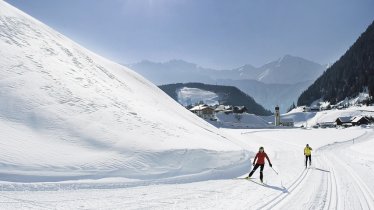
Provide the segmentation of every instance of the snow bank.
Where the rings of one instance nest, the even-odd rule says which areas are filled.
[[[200,173],[215,168],[229,168],[236,164],[245,164],[248,154],[212,126],[180,106],[155,86],[131,70],[103,58],[87,50],[38,21],[0,0],[0,151],[0,180],[17,181],[56,181],[86,178],[121,177],[143,179],[151,179]]]

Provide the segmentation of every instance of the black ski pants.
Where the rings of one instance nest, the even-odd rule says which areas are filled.
[[[308,163],[307,165],[308,162],[308,158],[309,160],[309,165],[311,165],[311,155],[305,155],[305,165],[307,168]]]
[[[249,177],[251,177],[255,171],[256,171],[259,166],[260,168],[260,179],[262,182],[263,178],[263,174],[264,164],[255,164],[254,168],[252,170],[249,175]]]

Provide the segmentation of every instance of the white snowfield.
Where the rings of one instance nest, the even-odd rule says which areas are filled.
[[[195,175],[197,180],[204,179],[214,169],[224,169],[229,174],[238,174],[248,167],[249,152],[244,150],[213,126],[199,118],[175,102],[153,84],[131,70],[103,58],[87,50],[40,22],[0,0],[0,167],[0,180],[18,182],[57,181],[119,177],[132,181],[141,181],[182,176],[191,174]]]
[[[126,185],[125,181],[117,179],[87,180],[41,183],[25,183],[1,182],[0,209],[158,209],[374,209],[374,182],[372,178],[374,174],[374,156],[371,151],[374,146],[374,129],[357,127],[346,129],[274,129],[252,130],[224,129],[223,131],[236,138],[241,145],[248,150],[257,150],[259,146],[264,146],[279,176],[266,164],[264,174],[265,186],[242,179],[219,177],[224,171],[217,170],[215,176],[210,176],[211,180],[196,182],[192,179],[185,182],[178,180],[174,182],[164,182],[160,180],[144,185]],[[313,148],[312,159],[312,166],[305,170],[303,150],[307,142]],[[253,177],[257,178],[259,174],[258,170]]]
[[[374,128],[369,126],[344,129],[281,129],[245,130],[217,129],[180,106],[155,86],[132,71],[92,53],[34,19],[0,0],[0,209],[307,209],[374,209],[374,156],[371,151],[374,146]],[[251,158],[260,145],[264,147],[279,175],[266,165],[264,172],[265,185],[237,178],[246,176],[251,168]],[[313,149],[312,166],[305,170],[303,148],[308,142]],[[320,120],[319,114],[306,116],[294,112],[311,122]],[[253,177],[260,176],[258,170]],[[329,114],[338,115],[336,111]]]

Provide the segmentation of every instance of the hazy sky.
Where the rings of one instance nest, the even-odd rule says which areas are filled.
[[[374,19],[374,0],[6,0],[8,2],[52,27],[86,47],[97,53],[121,63],[133,63],[145,59],[155,61],[166,61],[172,59],[181,59],[199,64],[205,67],[222,68],[229,68],[238,67],[245,64],[261,65],[287,54],[303,57],[324,64],[336,61],[353,43]]]

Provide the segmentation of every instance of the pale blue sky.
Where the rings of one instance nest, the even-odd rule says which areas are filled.
[[[237,67],[246,64],[261,65],[287,54],[303,57],[324,64],[336,61],[353,43],[374,19],[374,0],[59,0],[6,0],[11,4],[33,16],[86,47],[97,53],[121,63],[132,63],[145,59],[156,61],[166,61],[172,59],[181,59],[196,63],[202,66],[222,69]]]

